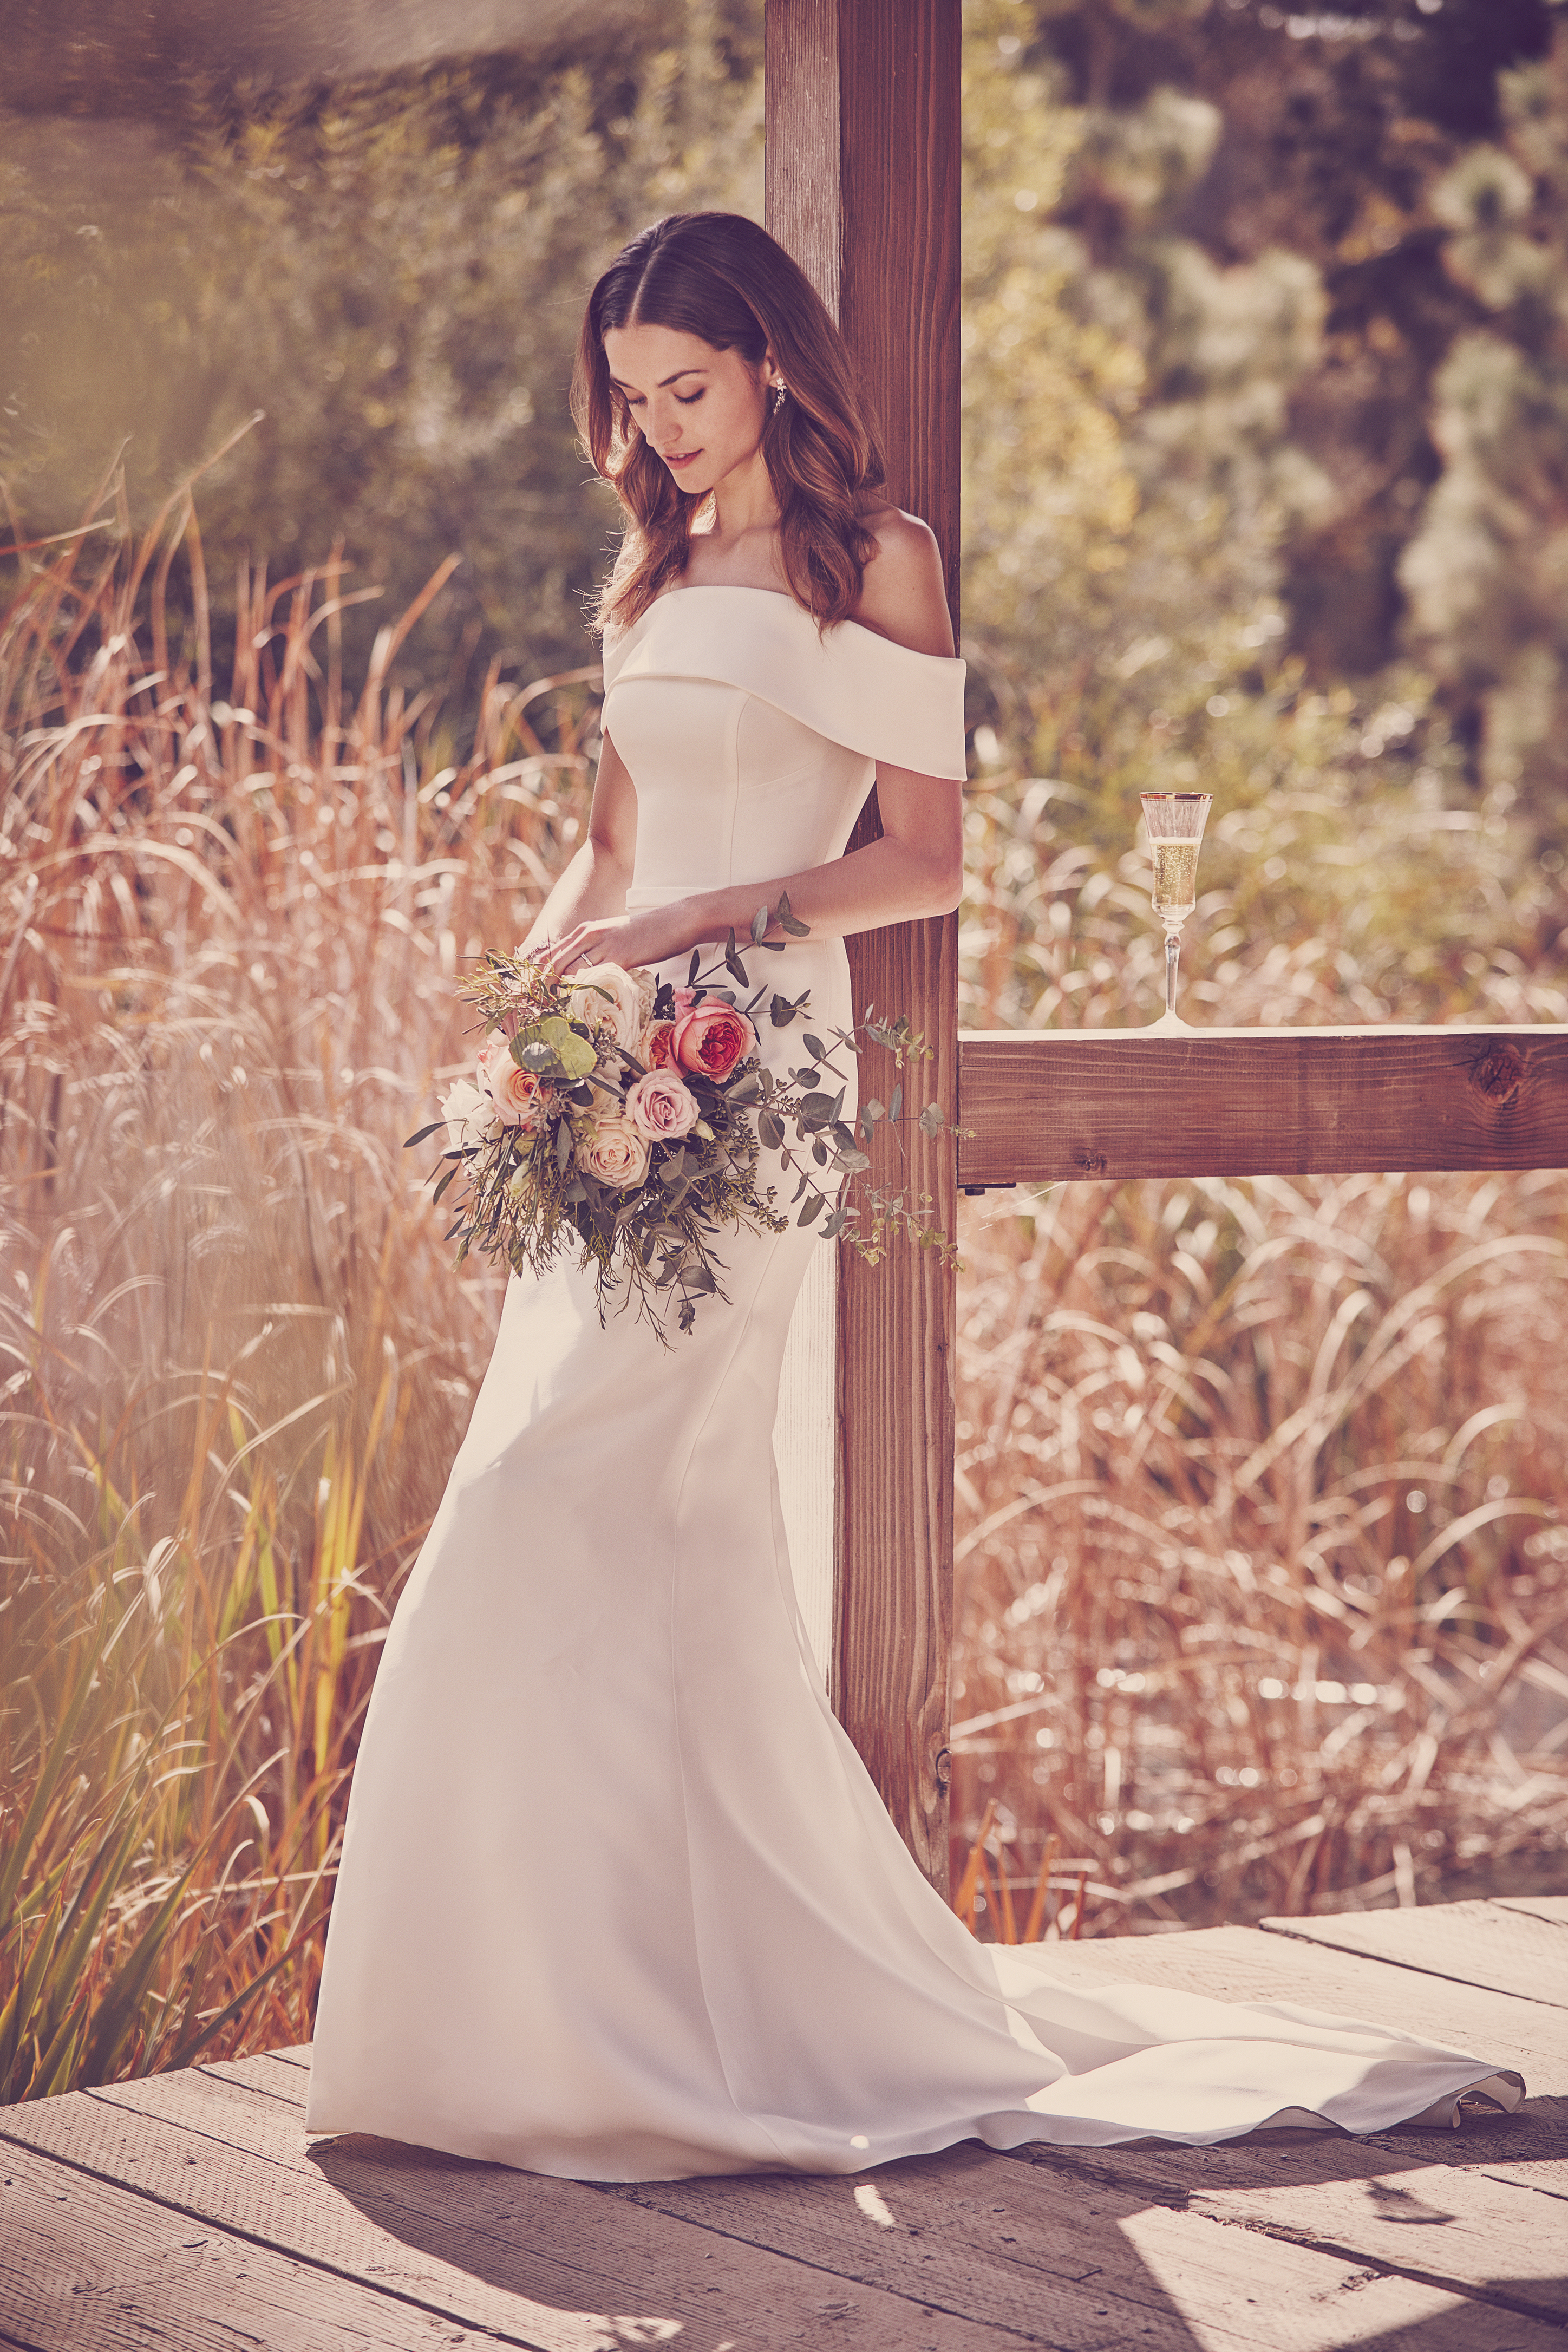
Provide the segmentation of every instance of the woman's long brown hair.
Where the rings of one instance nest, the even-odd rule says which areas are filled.
[[[627,520],[616,566],[599,596],[595,625],[630,625],[687,566],[691,533],[705,495],[685,493],[631,419],[626,401],[612,383],[603,341],[605,332],[636,324],[658,325],[695,335],[716,350],[734,350],[754,365],[770,351],[788,392],[783,406],[767,410],[761,446],[779,511],[782,562],[792,594],[824,627],[850,615],[876,541],[862,519],[867,497],[885,481],[882,454],[842,337],[802,270],[763,228],[740,215],[708,212],[669,216],[627,244],[595,285],[583,320],[573,383],[572,409],[595,470],[615,488]]]

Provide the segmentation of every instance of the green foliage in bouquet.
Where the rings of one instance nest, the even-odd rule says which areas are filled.
[[[825,1241],[842,1235],[872,1264],[881,1259],[894,1233],[954,1257],[950,1238],[921,1221],[929,1199],[863,1181],[855,1199],[847,1187],[872,1164],[862,1145],[879,1125],[915,1124],[930,1138],[946,1126],[934,1102],[906,1122],[901,1080],[887,1104],[868,1097],[852,1128],[844,1116],[850,1078],[834,1054],[858,1055],[863,1041],[892,1052],[896,1066],[931,1055],[902,1017],[802,1034],[806,1059],[781,1079],[762,1061],[756,1022],[782,1029],[809,1017],[809,991],[795,999],[754,984],[732,930],[721,958],[705,969],[695,950],[684,987],[604,961],[559,982],[530,956],[490,953],[461,992],[480,1010],[487,1039],[472,1080],[460,1080],[443,1099],[442,1118],[408,1139],[414,1148],[446,1126],[449,1141],[433,1198],[459,1186],[460,1209],[447,1234],[461,1261],[475,1247],[518,1271],[543,1275],[563,1247],[581,1246],[580,1265],[595,1268],[598,1312],[633,1301],[662,1339],[670,1305],[681,1332],[691,1330],[700,1297],[727,1298],[715,1243],[723,1229],[776,1233],[818,1223]],[[745,950],[783,951],[767,930],[808,936],[784,896],[756,909]],[[764,1152],[798,1181],[787,1204],[761,1171]],[[750,992],[743,1004],[725,978]]]

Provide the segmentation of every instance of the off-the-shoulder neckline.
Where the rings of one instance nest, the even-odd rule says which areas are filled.
[[[700,583],[684,588],[662,591],[623,635],[616,650],[627,643],[659,607],[685,595],[763,595],[791,607],[816,631],[816,622],[791,593],[742,583]],[[900,655],[917,661],[932,661],[951,664],[958,662],[962,656],[926,654],[904,645],[861,622],[850,619],[834,625],[836,628],[851,629]]]

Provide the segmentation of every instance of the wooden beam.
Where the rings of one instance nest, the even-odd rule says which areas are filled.
[[[767,225],[806,269],[847,338],[883,432],[891,499],[930,522],[942,551],[953,612],[958,601],[960,17],[958,0],[766,0],[766,138]],[[899,1247],[889,1265],[871,1272],[841,1250],[837,1307],[837,1448],[833,1701],[916,1858],[939,1887],[947,1885],[948,1667],[952,1610],[954,1283],[929,1256]],[[950,918],[872,932],[848,943],[856,1007],[905,1012],[936,1050],[933,1089],[951,1113],[956,1103],[956,919]],[[950,1231],[956,1209],[952,1150],[922,1143],[911,1155],[910,1180]],[[879,832],[873,796],[852,846]]]
[[[1178,1035],[1140,1031],[968,1033],[960,1043],[960,1126],[974,1131],[959,1144],[958,1181],[972,1188],[1089,1179],[1552,1168],[1568,1166],[1568,1026],[1196,1030]]]

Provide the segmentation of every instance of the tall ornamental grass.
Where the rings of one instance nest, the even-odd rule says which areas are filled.
[[[1059,1862],[1047,1916],[1086,1935],[1568,1885],[1568,1410],[1560,1367],[1568,1307],[1568,1174],[1530,1173],[1079,1183],[966,1202],[959,1392],[954,1821],[957,1855],[984,1830],[994,1899],[976,1914],[980,1933],[1007,1935],[1006,1893],[1022,1924],[1049,1839]],[[1217,796],[1184,953],[1183,1009],[1195,1024],[1565,1020],[1563,858],[1516,824],[1512,794],[1468,790],[1418,679],[1397,699],[1313,695],[1287,673],[1227,719],[1233,740],[1203,778]],[[1125,1025],[1159,1009],[1161,950],[1145,856],[1133,845],[1138,775],[1103,772],[1099,790],[996,769],[971,796],[965,1017],[1011,1028]]]
[[[281,583],[241,572],[236,653],[215,679],[200,541],[187,498],[136,541],[111,491],[92,531],[33,555],[0,624],[0,1470],[6,1502],[0,1589],[0,2095],[20,2098],[308,2034],[353,1756],[388,1615],[433,1511],[488,1355],[500,1294],[487,1266],[454,1270],[403,1141],[467,1051],[450,981],[488,945],[511,947],[581,831],[595,734],[595,674],[480,685],[472,743],[458,744],[447,694],[400,685],[397,657],[443,580],[381,634],[356,692],[344,682],[339,622],[361,587],[342,560]],[[1554,1870],[1564,1830],[1564,1445],[1555,1356],[1568,1253],[1568,1187],[1554,1176],[1074,1187],[970,1205],[963,1328],[955,1824],[971,1837],[994,1800],[994,1866],[1031,1883],[1052,1835],[1081,1932],[1431,1894],[1508,1867]],[[1400,1012],[1563,1018],[1553,933],[1501,814],[1429,777],[1376,814],[1321,751],[1334,712],[1302,702],[1257,717],[1269,744],[1300,734],[1317,764],[1254,795],[1232,779],[1185,962],[1194,1015],[1306,1020]],[[1122,1021],[1147,1010],[1156,961],[1138,866],[1094,846],[1114,828],[1057,787],[987,779],[973,799],[965,1017],[984,1022]],[[1405,910],[1405,955],[1344,883],[1346,847]],[[1247,895],[1280,858],[1291,871],[1292,919],[1271,937]],[[170,624],[174,565],[195,623]]]
[[[449,985],[461,962],[515,940],[584,821],[595,674],[522,686],[485,678],[472,748],[458,752],[440,693],[410,694],[395,678],[398,652],[452,566],[381,634],[357,693],[342,679],[341,616],[361,590],[342,560],[281,583],[242,570],[232,673],[215,682],[200,541],[187,496],[135,541],[110,485],[95,530],[37,554],[0,622],[0,1478],[5,1505],[0,1596],[0,2097],[20,2098],[308,2034],[351,1761],[394,1598],[432,1513],[487,1356],[500,1295],[486,1266],[454,1273],[402,1139],[426,1117],[435,1087],[468,1052]],[[173,563],[186,565],[195,626],[173,640],[166,592]]]

